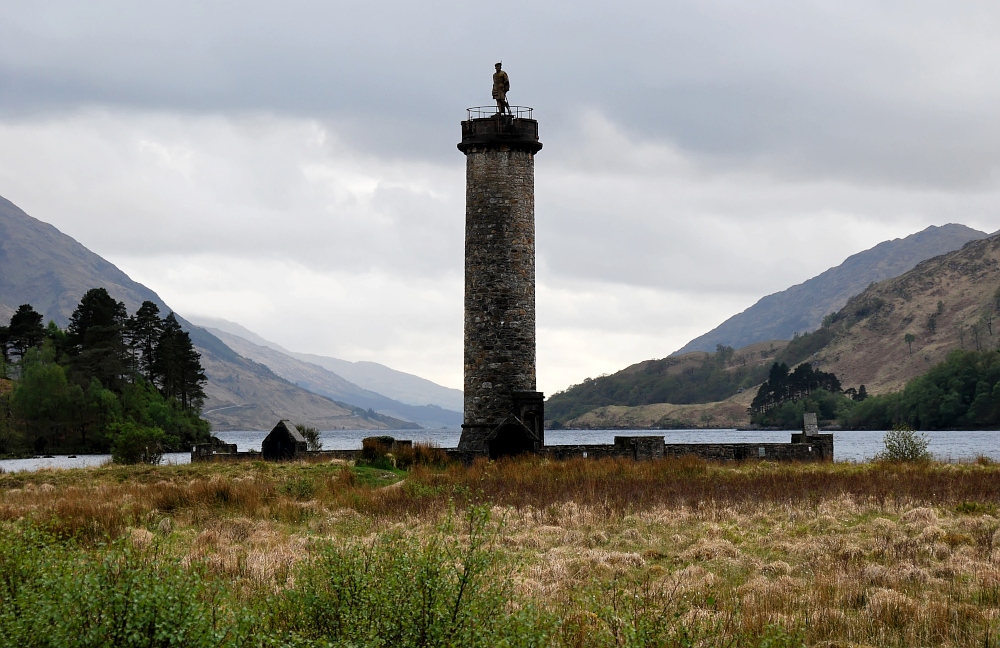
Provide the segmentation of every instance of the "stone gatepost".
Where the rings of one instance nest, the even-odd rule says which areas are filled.
[[[819,434],[817,418],[817,413],[804,413],[803,432],[806,436],[814,436]]]
[[[543,147],[538,138],[538,125],[527,108],[513,107],[514,115],[483,116],[483,109],[470,109],[469,119],[462,122],[462,141],[458,146],[467,160],[466,200],[464,335],[464,424],[458,450],[496,456],[538,450],[544,445],[542,394],[536,391],[534,180],[534,155]]]

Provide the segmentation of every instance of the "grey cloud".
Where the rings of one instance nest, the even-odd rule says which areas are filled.
[[[722,168],[754,164],[786,176],[829,177],[878,184],[973,186],[987,181],[1000,161],[1000,136],[992,112],[1000,91],[1000,46],[993,36],[1000,25],[1000,8],[919,2],[896,3],[742,2],[503,3],[502,10],[492,3],[330,3],[282,2],[136,4],[125,2],[9,4],[0,11],[7,33],[0,46],[0,98],[7,111],[61,110],[90,104],[203,112],[261,111],[331,120],[357,144],[381,155],[444,160],[452,156],[463,107],[488,101],[490,64],[505,56],[514,84],[512,99],[539,107],[549,156],[571,148],[578,133],[570,126],[581,108],[596,109],[639,138],[671,143]]]

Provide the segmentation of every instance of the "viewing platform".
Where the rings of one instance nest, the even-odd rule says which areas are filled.
[[[467,154],[472,151],[481,148],[513,150],[523,150],[534,154],[543,148],[538,135],[538,123],[533,118],[533,108],[523,106],[510,106],[511,113],[499,113],[496,106],[479,106],[467,108],[467,120],[462,122],[462,142],[458,144],[459,150]]]

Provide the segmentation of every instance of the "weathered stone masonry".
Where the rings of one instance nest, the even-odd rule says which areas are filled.
[[[495,117],[463,121],[463,140],[459,147],[467,158],[464,353],[464,425],[458,450],[495,455],[540,449],[544,442],[542,424],[542,395],[536,391],[534,185],[534,155],[541,147],[537,137],[537,122],[530,119]]]
[[[510,414],[512,390],[531,391],[535,389],[535,338],[533,156],[523,151],[487,151],[468,155],[467,163],[467,203],[465,281],[465,422],[479,424],[500,423]]]

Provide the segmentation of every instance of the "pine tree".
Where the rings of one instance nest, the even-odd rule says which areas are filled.
[[[34,310],[30,304],[21,304],[11,319],[10,324],[6,331],[6,346],[19,358],[23,358],[28,349],[41,345],[45,334],[45,330],[42,324],[43,316]]]
[[[150,382],[155,384],[154,367],[155,351],[164,327],[163,321],[159,316],[159,309],[156,304],[150,301],[144,301],[133,317],[129,318],[126,326],[130,347],[132,348],[136,371]]]
[[[76,381],[82,385],[89,384],[91,378],[97,377],[105,388],[120,391],[127,373],[128,359],[123,333],[127,315],[124,304],[113,299],[104,288],[95,288],[87,292],[71,316],[68,331],[68,338],[72,369],[76,375]]]
[[[164,396],[176,398],[184,409],[199,410],[205,398],[203,386],[207,379],[200,363],[200,356],[195,349],[188,333],[182,329],[174,314],[170,313],[163,322],[163,326],[154,355],[153,371]]]

